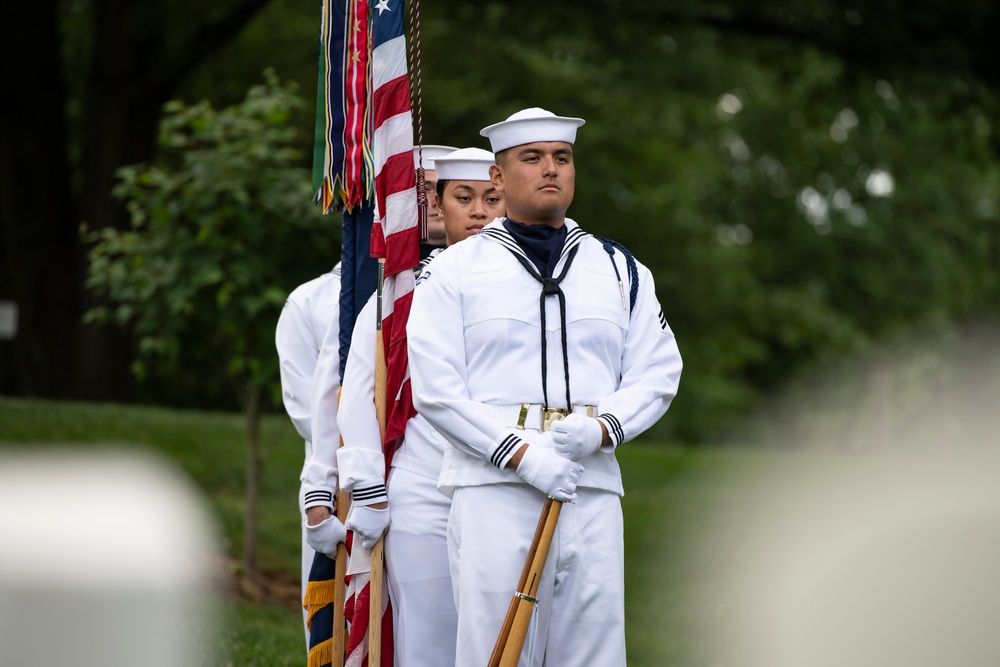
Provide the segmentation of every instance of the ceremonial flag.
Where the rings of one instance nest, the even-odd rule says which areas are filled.
[[[325,214],[336,208],[350,213],[371,202],[373,190],[367,117],[369,84],[369,50],[368,0],[324,0],[321,20],[320,83],[318,92],[317,143],[314,153],[314,185],[317,201]]]
[[[347,572],[349,580],[344,614],[351,622],[347,648],[345,667],[362,667],[368,664],[369,645],[368,640],[368,632],[370,608],[370,574],[371,570],[370,553],[360,547],[351,551],[351,557]],[[392,667],[394,660],[392,613],[387,587],[382,586],[381,607],[383,611],[380,638],[381,651],[380,656],[381,667]]]
[[[308,656],[308,667],[328,667],[332,660],[332,631],[334,619],[333,606],[333,586],[335,575],[335,561],[324,554],[316,552],[310,571],[304,601],[304,605],[307,610],[307,622],[309,629]]]
[[[342,276],[339,313],[340,373],[342,377],[357,315],[376,288],[377,267],[369,249],[374,213],[373,191],[374,183],[370,166],[369,132],[365,123],[368,104],[369,71],[368,0],[324,0],[322,7],[317,95],[317,114],[313,168],[313,188],[322,211],[328,213],[335,208],[343,213],[341,268]]]

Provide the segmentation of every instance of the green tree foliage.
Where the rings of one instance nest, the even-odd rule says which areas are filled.
[[[217,112],[206,101],[189,107],[176,101],[167,105],[159,139],[164,159],[156,165],[139,165],[121,168],[115,194],[126,202],[132,226],[124,231],[108,228],[84,233],[92,243],[87,288],[108,298],[110,305],[92,310],[87,317],[128,327],[138,338],[138,357],[132,369],[141,378],[146,377],[148,360],[164,359],[195,371],[201,378],[226,378],[246,417],[248,449],[247,490],[247,544],[244,554],[248,572],[255,567],[256,488],[262,458],[258,441],[261,409],[279,395],[277,360],[274,347],[275,324],[288,292],[302,277],[300,267],[336,255],[331,220],[322,218],[311,203],[309,173],[300,166],[304,142],[299,131],[288,123],[289,116],[302,102],[291,87],[281,85],[273,73],[266,73],[267,84],[252,87],[243,103]]]
[[[739,4],[554,2],[538,13],[525,2],[511,0],[445,10],[440,3],[423,3],[423,99],[428,142],[482,145],[477,129],[527,105],[588,119],[577,138],[577,195],[569,214],[587,229],[623,241],[653,271],[659,296],[686,359],[681,393],[661,425],[689,441],[712,439],[771,390],[802,369],[904,331],[996,316],[1000,295],[1000,131],[1000,77],[989,78],[996,65],[982,56],[977,28],[933,29],[934,17],[949,13],[932,1],[900,8],[884,3],[851,12],[824,2]]]

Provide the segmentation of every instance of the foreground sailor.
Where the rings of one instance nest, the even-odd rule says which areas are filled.
[[[614,449],[646,430],[664,414],[677,390],[682,365],[677,346],[657,300],[650,272],[619,247],[590,235],[565,216],[573,198],[575,175],[573,145],[581,119],[559,117],[540,109],[527,109],[483,130],[497,156],[490,179],[504,197],[508,217],[492,221],[478,236],[439,255],[415,293],[407,329],[414,401],[418,412],[449,441],[438,486],[453,497],[448,528],[449,557],[459,615],[456,665],[486,665],[519,577],[546,495],[565,502],[540,584],[533,630],[524,645],[520,665],[625,667],[622,483]]]
[[[385,560],[394,615],[395,663],[398,667],[455,666],[455,644],[457,620],[449,571],[446,532],[450,501],[436,489],[446,442],[419,415],[408,421],[402,441],[393,454],[388,481],[374,402],[376,305],[374,296],[358,316],[345,371],[344,386],[338,420],[345,445],[337,453],[342,490],[352,492],[352,508],[346,522],[364,548],[370,549],[385,530]],[[438,201],[449,247],[468,238],[504,212],[502,197],[489,181],[489,171],[495,160],[492,152],[469,147],[435,159]],[[425,275],[432,275],[436,259],[430,262]]]

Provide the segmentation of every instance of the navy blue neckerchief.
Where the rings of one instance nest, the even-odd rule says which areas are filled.
[[[505,228],[536,267],[543,278],[551,278],[558,260],[567,236],[567,229],[565,224],[557,228],[543,224],[529,225],[505,218],[502,223]]]

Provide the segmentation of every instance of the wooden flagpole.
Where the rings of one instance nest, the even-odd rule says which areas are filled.
[[[368,666],[373,667],[381,667],[381,650],[382,596],[384,580],[384,536],[380,536],[371,550],[369,597],[368,654]],[[378,259],[376,350],[374,399],[382,443],[384,443],[387,421],[387,367],[382,325],[383,317],[384,280],[385,258]]]
[[[343,667],[345,658],[348,638],[344,613],[344,607],[346,599],[346,586],[345,582],[348,556],[345,542],[340,542],[337,546],[335,560],[333,598],[333,618],[331,667]],[[342,489],[338,489],[336,505],[336,515],[341,524],[345,524],[349,508],[349,494],[344,493]],[[341,437],[339,447],[345,446]]]

